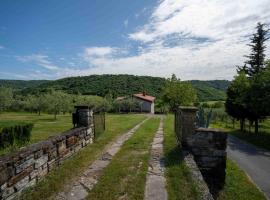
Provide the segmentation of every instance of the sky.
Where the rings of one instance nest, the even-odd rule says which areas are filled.
[[[179,78],[183,80],[197,79],[202,80],[224,79],[231,80],[236,74],[236,65],[241,65],[247,59],[243,56],[249,54],[249,37],[254,33],[257,22],[265,23],[270,26],[270,0],[142,0],[48,0],[44,1],[30,0],[0,0],[0,79],[21,79],[25,80],[46,79],[52,80],[72,76],[84,76],[94,74],[127,74],[169,77],[174,73]],[[270,58],[270,40],[267,44],[266,58]]]

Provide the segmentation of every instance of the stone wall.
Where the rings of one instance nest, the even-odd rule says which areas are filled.
[[[193,107],[189,109],[190,108],[184,107],[186,108],[180,108],[176,113],[175,124],[175,131],[178,135],[177,137],[182,139],[179,142],[185,150],[191,152],[195,160],[208,186],[211,193],[213,194],[214,198],[218,196],[218,191],[223,188],[225,180],[226,171],[226,156],[227,134],[222,131],[215,129],[201,128],[197,128],[195,122],[197,109]]]
[[[192,137],[188,138],[188,146],[189,150],[193,155],[196,162],[208,186],[210,191],[215,198],[217,196],[219,191],[223,188],[225,182],[226,170],[225,172],[226,166],[226,152],[227,138],[227,134],[219,130],[213,129],[201,128],[197,128]]]
[[[0,199],[12,199],[20,193],[24,189],[35,184],[54,168],[62,164],[64,160],[83,148],[88,144],[93,143],[94,135],[93,112],[90,110],[84,110],[80,117],[87,126],[83,127],[78,127],[63,133],[60,135],[52,137],[44,141],[25,147],[17,152],[4,156],[0,157]],[[88,121],[84,120],[88,118]]]

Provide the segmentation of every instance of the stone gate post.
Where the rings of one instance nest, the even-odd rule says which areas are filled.
[[[179,107],[179,108],[176,115],[178,115],[176,118],[177,121],[179,121],[178,125],[174,128],[179,129],[175,131],[178,133],[178,142],[182,142],[181,143],[183,147],[187,147],[187,142],[189,137],[190,137],[194,134],[196,126],[195,124],[196,118],[196,113],[198,109],[195,107]]]

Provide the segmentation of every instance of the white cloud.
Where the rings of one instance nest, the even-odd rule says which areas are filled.
[[[50,61],[49,62],[49,57],[46,55],[36,54],[32,54],[34,55],[22,56],[17,56],[17,60],[18,60],[22,62],[31,62],[35,63],[40,66],[49,70],[55,70],[59,69],[59,67],[55,65]]]
[[[115,51],[115,49],[110,47],[88,47],[90,48],[86,48],[85,51],[85,55],[88,56],[105,56],[111,54]]]
[[[270,7],[269,0],[254,1],[250,0],[244,2],[241,0],[230,1],[224,0],[191,0],[187,1],[173,0],[163,0],[154,8],[148,22],[134,32],[129,34],[129,39],[139,41],[142,45],[138,47],[138,54],[119,57],[112,56],[113,51],[111,47],[103,47],[108,49],[106,56],[101,55],[84,60],[89,63],[89,68],[71,72],[79,75],[108,73],[113,74],[124,73],[168,77],[174,73],[182,79],[232,79],[235,73],[235,65],[241,65],[245,58],[242,56],[249,53],[249,48],[246,44],[249,42],[247,36],[254,32],[256,24],[259,21],[266,23],[270,23]],[[268,45],[270,49],[270,43]]]
[[[161,0],[158,4],[152,11],[151,15],[147,23],[142,26],[137,28],[135,32],[129,33],[128,38],[132,41],[138,41],[139,45],[131,43],[131,49],[110,46],[90,47],[85,48],[78,57],[88,66],[80,69],[67,65],[71,67],[55,68],[54,75],[57,78],[69,76],[73,76],[95,74],[129,74],[168,77],[173,73],[182,79],[186,80],[195,79],[232,79],[235,73],[235,65],[241,65],[245,58],[242,56],[249,53],[249,47],[246,45],[249,41],[247,37],[254,32],[256,23],[260,21],[264,23],[270,24],[270,5],[269,0],[261,0],[257,1],[249,0],[236,0],[232,1],[222,0],[190,0],[186,1],[180,0]],[[35,61],[44,67],[47,65],[54,67],[47,56],[41,55],[32,55],[28,60]],[[270,42],[268,42],[268,48],[266,54],[269,59],[270,56]],[[136,54],[132,51],[137,50]]]

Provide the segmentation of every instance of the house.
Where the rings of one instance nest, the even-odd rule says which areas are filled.
[[[141,112],[151,113],[153,114],[155,113],[154,109],[154,105],[155,97],[148,95],[144,92],[141,93],[133,94],[132,97],[133,100],[137,100],[135,101],[139,104],[135,107],[137,108],[125,107],[125,106],[123,107],[119,106],[119,112],[122,111],[128,112],[126,111]],[[119,101],[125,100],[131,98],[127,96],[120,96],[122,97],[117,97],[116,100]]]
[[[155,97],[148,95],[147,96],[145,92],[142,93],[134,94],[133,93],[133,98],[134,98],[139,102],[140,106],[140,110],[141,112],[145,112],[154,114],[155,113],[154,109],[154,105]]]

